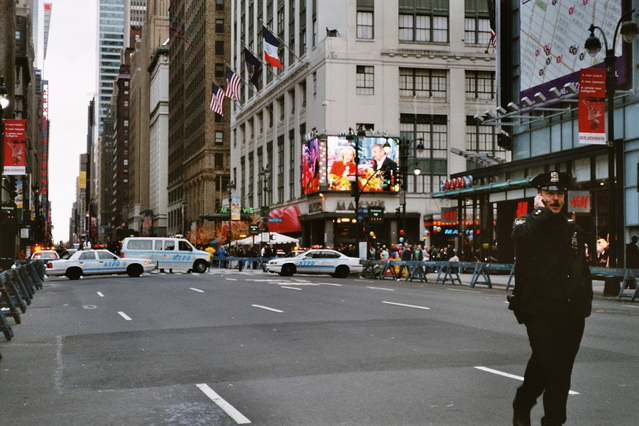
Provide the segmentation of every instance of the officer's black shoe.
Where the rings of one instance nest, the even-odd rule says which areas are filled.
[[[513,403],[514,414],[513,421],[513,426],[531,426],[530,413],[531,409],[524,409],[520,407]]]

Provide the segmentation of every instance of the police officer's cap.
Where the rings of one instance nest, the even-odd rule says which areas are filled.
[[[532,186],[538,189],[543,189],[549,191],[566,191],[570,189],[572,185],[572,180],[571,176],[562,172],[553,171],[541,174],[534,178],[531,182]]]

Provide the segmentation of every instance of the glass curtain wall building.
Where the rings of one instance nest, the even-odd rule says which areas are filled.
[[[113,83],[117,78],[120,65],[120,57],[123,46],[124,36],[125,14],[125,0],[99,0],[98,21],[99,32],[98,43],[98,76],[97,80],[98,84],[97,90],[98,108],[98,130],[100,136],[103,132],[102,120],[103,121],[113,93]]]

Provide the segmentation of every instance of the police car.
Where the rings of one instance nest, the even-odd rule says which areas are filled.
[[[81,250],[74,253],[67,259],[62,259],[47,263],[46,274],[49,276],[65,276],[71,280],[76,280],[83,276],[89,275],[112,274],[127,274],[131,277],[139,277],[142,273],[151,271],[156,268],[156,264],[149,259],[121,258],[107,250]]]
[[[271,260],[267,263],[265,268],[266,272],[277,273],[282,276],[291,276],[296,273],[315,274],[329,274],[334,277],[343,278],[347,277],[351,274],[360,273],[363,269],[363,265],[361,259],[349,257],[337,251],[328,249],[311,249],[303,252],[293,257],[281,258],[276,258]]]

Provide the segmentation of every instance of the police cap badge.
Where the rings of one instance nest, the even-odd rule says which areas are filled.
[[[566,191],[570,189],[572,185],[572,178],[567,174],[562,172],[554,171],[541,174],[534,178],[531,182],[532,186],[538,189],[543,189],[549,191]]]

